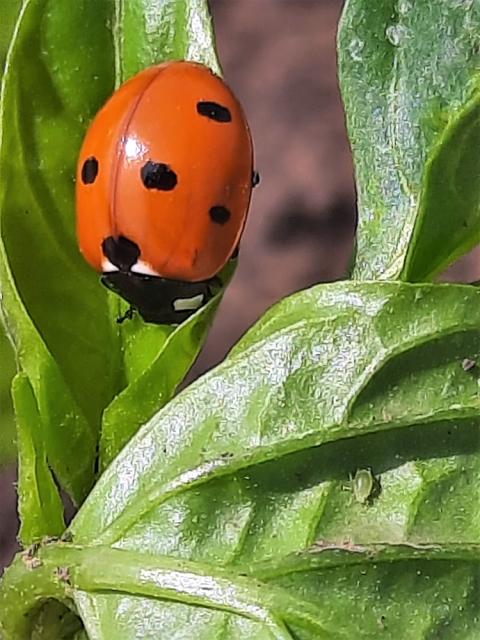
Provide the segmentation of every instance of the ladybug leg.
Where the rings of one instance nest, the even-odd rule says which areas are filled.
[[[217,276],[212,276],[214,277],[209,279],[211,280],[207,280],[205,284],[207,285],[206,289],[206,293],[205,302],[207,302],[213,298],[217,294],[220,289],[223,289],[223,283],[221,279]]]
[[[254,188],[259,184],[260,180],[260,175],[258,171],[254,170],[252,173],[252,187]]]
[[[130,306],[124,314],[120,316],[116,319],[117,324],[122,324],[124,321],[133,319],[136,309],[132,306]]]

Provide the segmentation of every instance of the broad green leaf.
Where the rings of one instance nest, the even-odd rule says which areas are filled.
[[[474,640],[479,626],[475,592],[478,577],[480,440],[479,425],[480,291],[468,286],[385,283],[335,283],[298,294],[276,306],[250,331],[223,364],[176,397],[136,435],[107,470],[74,520],[72,531],[78,554],[65,561],[72,569],[75,601],[91,638],[232,638],[379,638],[417,640],[438,637]],[[350,479],[361,469],[369,469],[379,487],[369,501],[361,502],[348,487]]]
[[[44,599],[49,596],[66,602],[76,590],[78,600],[88,601],[88,593],[102,594],[115,592],[123,595],[121,616],[100,628],[93,615],[86,623],[89,639],[110,638],[121,622],[125,623],[125,633],[115,636],[147,639],[172,638],[251,638],[287,640],[346,638],[407,638],[428,637],[475,638],[476,603],[473,596],[464,606],[465,593],[456,593],[454,598],[444,586],[446,576],[460,579],[472,577],[471,592],[475,590],[474,580],[478,561],[479,545],[331,545],[314,547],[305,553],[290,556],[282,563],[255,564],[238,574],[231,570],[202,563],[97,546],[90,548],[59,543],[43,545],[19,556],[6,573],[4,580],[7,589],[0,593],[0,627],[6,640],[65,638],[86,638],[85,634],[75,631],[79,624],[58,601]],[[397,607],[395,597],[412,588],[417,596],[421,592],[426,606],[415,604],[413,615],[405,616],[402,606]],[[373,587],[376,593],[373,612],[366,611],[362,597]],[[351,572],[356,581],[350,593],[346,593],[346,581],[341,579],[346,570]],[[441,617],[444,624],[435,626],[428,615],[430,607]],[[188,618],[187,624],[180,628],[177,621],[183,607]],[[155,600],[161,600],[164,611],[159,615],[153,609]],[[357,616],[349,621],[350,630],[344,634],[345,614]],[[325,612],[326,599],[336,600],[335,607]],[[135,612],[134,607],[140,605],[142,595],[146,600],[143,611]],[[128,606],[128,594],[136,595],[133,607]],[[340,593],[334,590],[339,579],[343,583]],[[453,621],[449,614],[460,612]]]
[[[1,214],[0,279],[3,291],[2,304],[21,368],[30,380],[38,404],[48,461],[59,481],[79,503],[92,486],[94,463],[105,408],[114,400],[114,404],[106,413],[106,438],[110,444],[119,424],[126,427],[108,451],[111,458],[132,432],[167,401],[195,359],[216,305],[202,311],[188,326],[177,328],[174,340],[167,340],[172,327],[146,327],[139,319],[126,327],[116,323],[122,303],[101,287],[97,276],[83,261],[77,247],[74,228],[74,177],[76,158],[87,125],[115,87],[144,66],[170,58],[191,58],[217,67],[209,14],[205,0],[154,3],[137,0],[127,3],[87,0],[73,4],[48,0],[25,0],[6,62],[0,109],[0,200]],[[142,384],[141,403],[132,402],[133,392]]]
[[[39,414],[32,388],[26,374],[16,374],[12,387],[16,416],[18,449],[19,453],[18,486],[19,503],[18,507],[21,523],[19,538],[24,545],[29,544],[46,536],[58,536],[64,531],[65,527],[63,516],[63,504],[49,466],[42,436],[41,418]]]
[[[416,2],[409,0],[378,0],[374,2],[347,0],[339,33],[339,62],[341,86],[356,169],[359,214],[358,249],[354,277],[361,279],[401,279],[413,281],[429,280],[480,241],[480,157],[477,152],[480,139],[480,98],[478,76],[480,65],[480,4],[475,0]]]

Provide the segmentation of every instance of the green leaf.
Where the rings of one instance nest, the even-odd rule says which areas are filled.
[[[77,155],[86,127],[113,89],[144,66],[170,58],[191,58],[217,67],[208,8],[205,1],[151,3],[138,0],[127,3],[89,0],[72,4],[46,0],[24,0],[6,62],[0,108],[0,278],[3,290],[2,304],[17,353],[19,364],[31,382],[40,415],[46,454],[55,475],[77,502],[81,502],[93,484],[94,460],[102,429],[102,414],[113,400],[112,406],[105,412],[104,465],[118,450],[129,436],[170,398],[195,359],[216,306],[212,304],[186,326],[179,327],[168,341],[172,327],[148,326],[138,320],[121,328],[115,321],[123,304],[100,285],[97,275],[86,265],[78,251],[75,235],[74,178]],[[138,387],[142,385],[142,400],[131,401]]]
[[[402,637],[416,637],[417,615],[406,622],[395,616],[404,613],[392,606],[390,585],[385,570],[392,572],[404,562],[416,566],[417,583],[429,590],[428,599],[444,617],[446,627],[454,633],[463,632],[473,639],[468,622],[450,629],[442,602],[450,594],[430,578],[442,578],[449,570],[461,576],[462,565],[471,564],[474,573],[478,565],[478,545],[446,545],[442,547],[413,545],[330,546],[291,556],[285,562],[254,566],[237,576],[231,571],[185,560],[151,556],[131,551],[101,547],[87,548],[60,543],[43,545],[19,556],[7,571],[4,580],[5,589],[0,594],[0,627],[6,640],[26,640],[33,638],[71,637],[79,623],[71,616],[65,615],[65,607],[52,600],[42,601],[42,595],[66,601],[75,590],[79,600],[89,600],[84,595],[95,593],[102,599],[102,594],[114,592],[123,595],[120,622],[126,623],[119,638],[184,638],[193,636],[203,638],[252,638],[286,640],[348,638],[336,625],[342,606],[325,613],[315,594],[319,587],[318,573],[328,574],[323,596],[331,597],[330,590],[338,572],[349,568],[360,576],[355,586],[356,593],[369,587],[376,576],[377,602],[389,615],[382,614],[369,629],[362,628],[362,638],[399,637],[397,630],[401,629]],[[94,619],[86,622],[89,639],[110,638],[112,631],[118,627],[118,619],[100,626]],[[148,598],[144,605],[143,616],[137,616],[128,606],[128,594]],[[188,626],[178,627],[178,600],[188,603]],[[293,595],[292,583],[310,579],[313,589],[303,589],[303,599]],[[173,620],[159,614],[153,621],[155,600],[161,600],[167,614],[174,613]],[[413,587],[399,575],[394,584],[398,590]],[[427,637],[432,629],[428,618],[420,633]],[[352,592],[352,604],[360,605],[358,613],[364,614],[360,599]],[[463,613],[475,614],[474,602],[468,607],[459,606]],[[430,572],[423,577],[421,569],[429,565]],[[452,605],[463,601],[461,595]],[[85,637],[78,631],[74,638]]]
[[[107,97],[111,86],[100,75],[109,71],[114,59],[108,56],[110,38],[106,23],[105,6],[86,12],[82,2],[67,6],[55,2],[27,0],[23,6],[7,58],[0,105],[0,198],[1,216],[0,279],[3,291],[2,305],[7,318],[8,329],[14,340],[20,365],[29,378],[36,397],[48,459],[58,479],[77,501],[81,501],[92,485],[96,437],[101,410],[113,395],[115,380],[114,361],[119,350],[113,339],[106,297],[80,256],[74,234],[73,181],[75,158],[87,121],[95,112],[91,104]],[[91,35],[91,46],[82,47],[79,25]]]
[[[134,373],[129,384],[110,404],[105,411],[102,424],[102,435],[100,443],[100,457],[102,468],[107,466],[136,432],[154,413],[171,399],[177,387],[182,381],[201,348],[219,300],[218,296],[177,328],[164,327],[165,334],[161,345],[156,344],[160,334],[158,328],[145,325],[139,327],[132,324],[125,328],[124,339],[129,372]],[[146,356],[149,360],[152,353],[156,354],[154,360],[146,366],[142,360]],[[128,338],[135,342],[142,341],[142,349],[136,350]],[[152,348],[148,349],[148,340],[152,340]]]
[[[14,458],[16,450],[14,440],[15,427],[13,419],[13,409],[10,394],[10,386],[15,368],[11,346],[3,334],[0,325],[0,467],[11,462]],[[21,5],[21,0],[10,0],[2,9],[0,36],[0,81],[2,77],[6,55]]]
[[[0,325],[0,467],[13,461],[15,456],[15,426],[13,416],[13,409],[10,392],[10,386],[15,370],[15,365],[11,346]]]
[[[385,283],[335,283],[298,294],[276,306],[250,331],[223,364],[175,398],[137,434],[107,470],[74,520],[72,531],[79,555],[65,563],[72,568],[76,606],[92,638],[220,638],[357,638],[361,619],[361,637],[423,639],[441,636],[458,640],[475,639],[477,620],[475,593],[480,541],[478,514],[479,433],[480,291],[468,286]],[[378,486],[368,501],[359,501],[345,485],[361,469],[370,469]],[[93,571],[95,553],[114,569]],[[113,561],[108,548],[123,554]]]
[[[480,96],[478,79],[480,36],[480,8],[475,1],[415,3],[410,0],[380,0],[370,3],[359,0],[347,0],[339,34],[339,58],[340,78],[350,137],[355,159],[359,205],[358,251],[354,276],[360,279],[386,279],[399,278],[410,281],[429,280],[480,241],[480,158],[477,152],[480,139]]]
[[[41,418],[39,414],[32,388],[26,374],[16,374],[12,387],[16,416],[18,449],[19,453],[18,484],[18,510],[21,522],[19,538],[24,545],[30,544],[47,536],[58,536],[64,531],[63,506],[57,487],[49,467],[42,436]]]
[[[22,6],[22,0],[8,0],[8,3],[4,3],[2,7],[2,21],[0,31],[0,80],[3,74],[3,71],[6,55],[12,36],[16,22]]]
[[[136,0],[128,2],[117,2],[116,27],[114,31],[117,67],[117,79],[124,80],[146,67],[164,60],[176,60],[181,59],[198,61],[208,66],[217,74],[221,73],[216,54],[212,23],[206,0],[162,0],[162,2],[153,2],[149,0]]]

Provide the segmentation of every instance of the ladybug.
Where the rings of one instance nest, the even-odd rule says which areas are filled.
[[[77,234],[81,252],[89,264],[102,274],[101,281],[127,301],[148,323],[177,324],[182,322],[210,299],[221,284],[218,274],[230,259],[234,258],[246,220],[252,188],[259,179],[253,168],[253,149],[248,125],[240,104],[225,83],[208,68],[198,63],[177,61],[150,67],[137,74],[118,89],[99,112],[87,132],[80,154],[76,178]]]

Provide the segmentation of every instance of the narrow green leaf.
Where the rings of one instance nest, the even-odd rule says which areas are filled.
[[[22,0],[8,0],[2,7],[0,33],[0,80],[3,74],[4,65],[7,52],[10,43],[17,19],[21,9],[22,4]]]
[[[185,376],[199,352],[204,340],[219,301],[217,297],[177,328],[164,327],[165,337],[160,346],[156,345],[161,330],[149,326],[137,327],[133,324],[125,328],[124,337],[128,330],[137,345],[141,339],[142,343],[141,349],[130,349],[126,351],[126,357],[130,352],[132,356],[128,361],[131,378],[127,387],[113,400],[104,412],[100,445],[100,457],[102,470],[107,466],[142,425],[146,423],[158,409],[166,405]],[[156,354],[153,362],[143,363],[143,357],[151,358],[152,354]],[[151,339],[153,349],[146,348]],[[127,338],[126,345],[131,344]]]
[[[340,78],[349,132],[355,159],[359,205],[358,251],[354,277],[362,279],[385,279],[428,280],[480,241],[480,162],[477,151],[480,134],[480,119],[478,83],[480,32],[480,8],[477,2],[413,2],[409,0],[383,0],[367,3],[362,0],[347,0],[339,33],[339,56]]]
[[[221,565],[234,582],[246,573],[283,590],[301,608],[316,607],[315,620],[280,618],[293,639],[326,638],[356,637],[361,619],[363,638],[376,638],[380,632],[412,640],[439,637],[474,640],[478,622],[474,595],[478,571],[477,556],[448,555],[454,545],[480,545],[478,474],[480,470],[479,376],[476,363],[480,361],[480,291],[467,286],[384,283],[334,283],[297,294],[276,306],[249,332],[223,364],[175,398],[132,439],[103,476],[71,525],[75,544],[112,546],[144,555],[137,566],[148,567],[151,558],[165,556],[201,563],[212,580]],[[83,588],[75,596],[79,612],[93,638],[135,639],[141,625],[143,637],[244,638],[271,638],[271,629],[262,621],[253,622],[218,607],[193,609],[179,579],[173,602],[155,601],[128,585],[118,593],[96,593],[96,588]],[[358,500],[347,486],[358,470],[369,469],[378,485],[367,501]],[[254,603],[278,621],[276,607],[251,587]],[[305,560],[331,550],[349,552],[335,555],[336,564]],[[205,593],[204,579],[188,578],[192,593]],[[426,556],[412,553],[416,547],[429,550]],[[352,565],[351,552],[359,552]]]
[[[12,391],[15,407],[19,456],[18,481],[18,510],[21,522],[19,539],[25,546],[41,539],[45,536],[58,536],[64,531],[65,527],[63,516],[63,505],[50,469],[42,437],[43,430],[41,426],[41,420],[32,388],[26,374],[17,374],[13,382]]]
[[[11,401],[10,387],[15,368],[11,346],[5,336],[1,335],[2,328],[0,325],[0,466],[12,462],[16,450],[14,440],[15,427],[13,419],[13,409]],[[2,77],[6,55],[18,15],[21,9],[22,0],[11,0],[2,8],[0,34],[0,81]]]
[[[480,91],[475,89],[472,99],[450,121],[425,167],[424,186],[421,194],[418,214],[411,243],[408,250],[402,278],[411,281],[420,281],[430,279],[448,267],[454,260],[467,252],[480,242],[480,158],[478,151],[480,144]],[[477,27],[480,28],[480,13]],[[476,64],[480,65],[480,57]]]
[[[212,24],[207,0],[162,0],[162,2],[153,2],[149,0],[136,0],[128,2],[121,0],[116,3],[116,22],[114,31],[117,66],[117,81],[123,81],[144,68],[165,60],[195,60],[209,66],[216,74],[221,73],[216,55]]]
[[[0,325],[0,468],[5,464],[12,462],[15,456],[15,426],[13,416],[13,408],[11,399],[10,388],[12,379],[15,372],[15,364],[11,345],[2,330]]]

